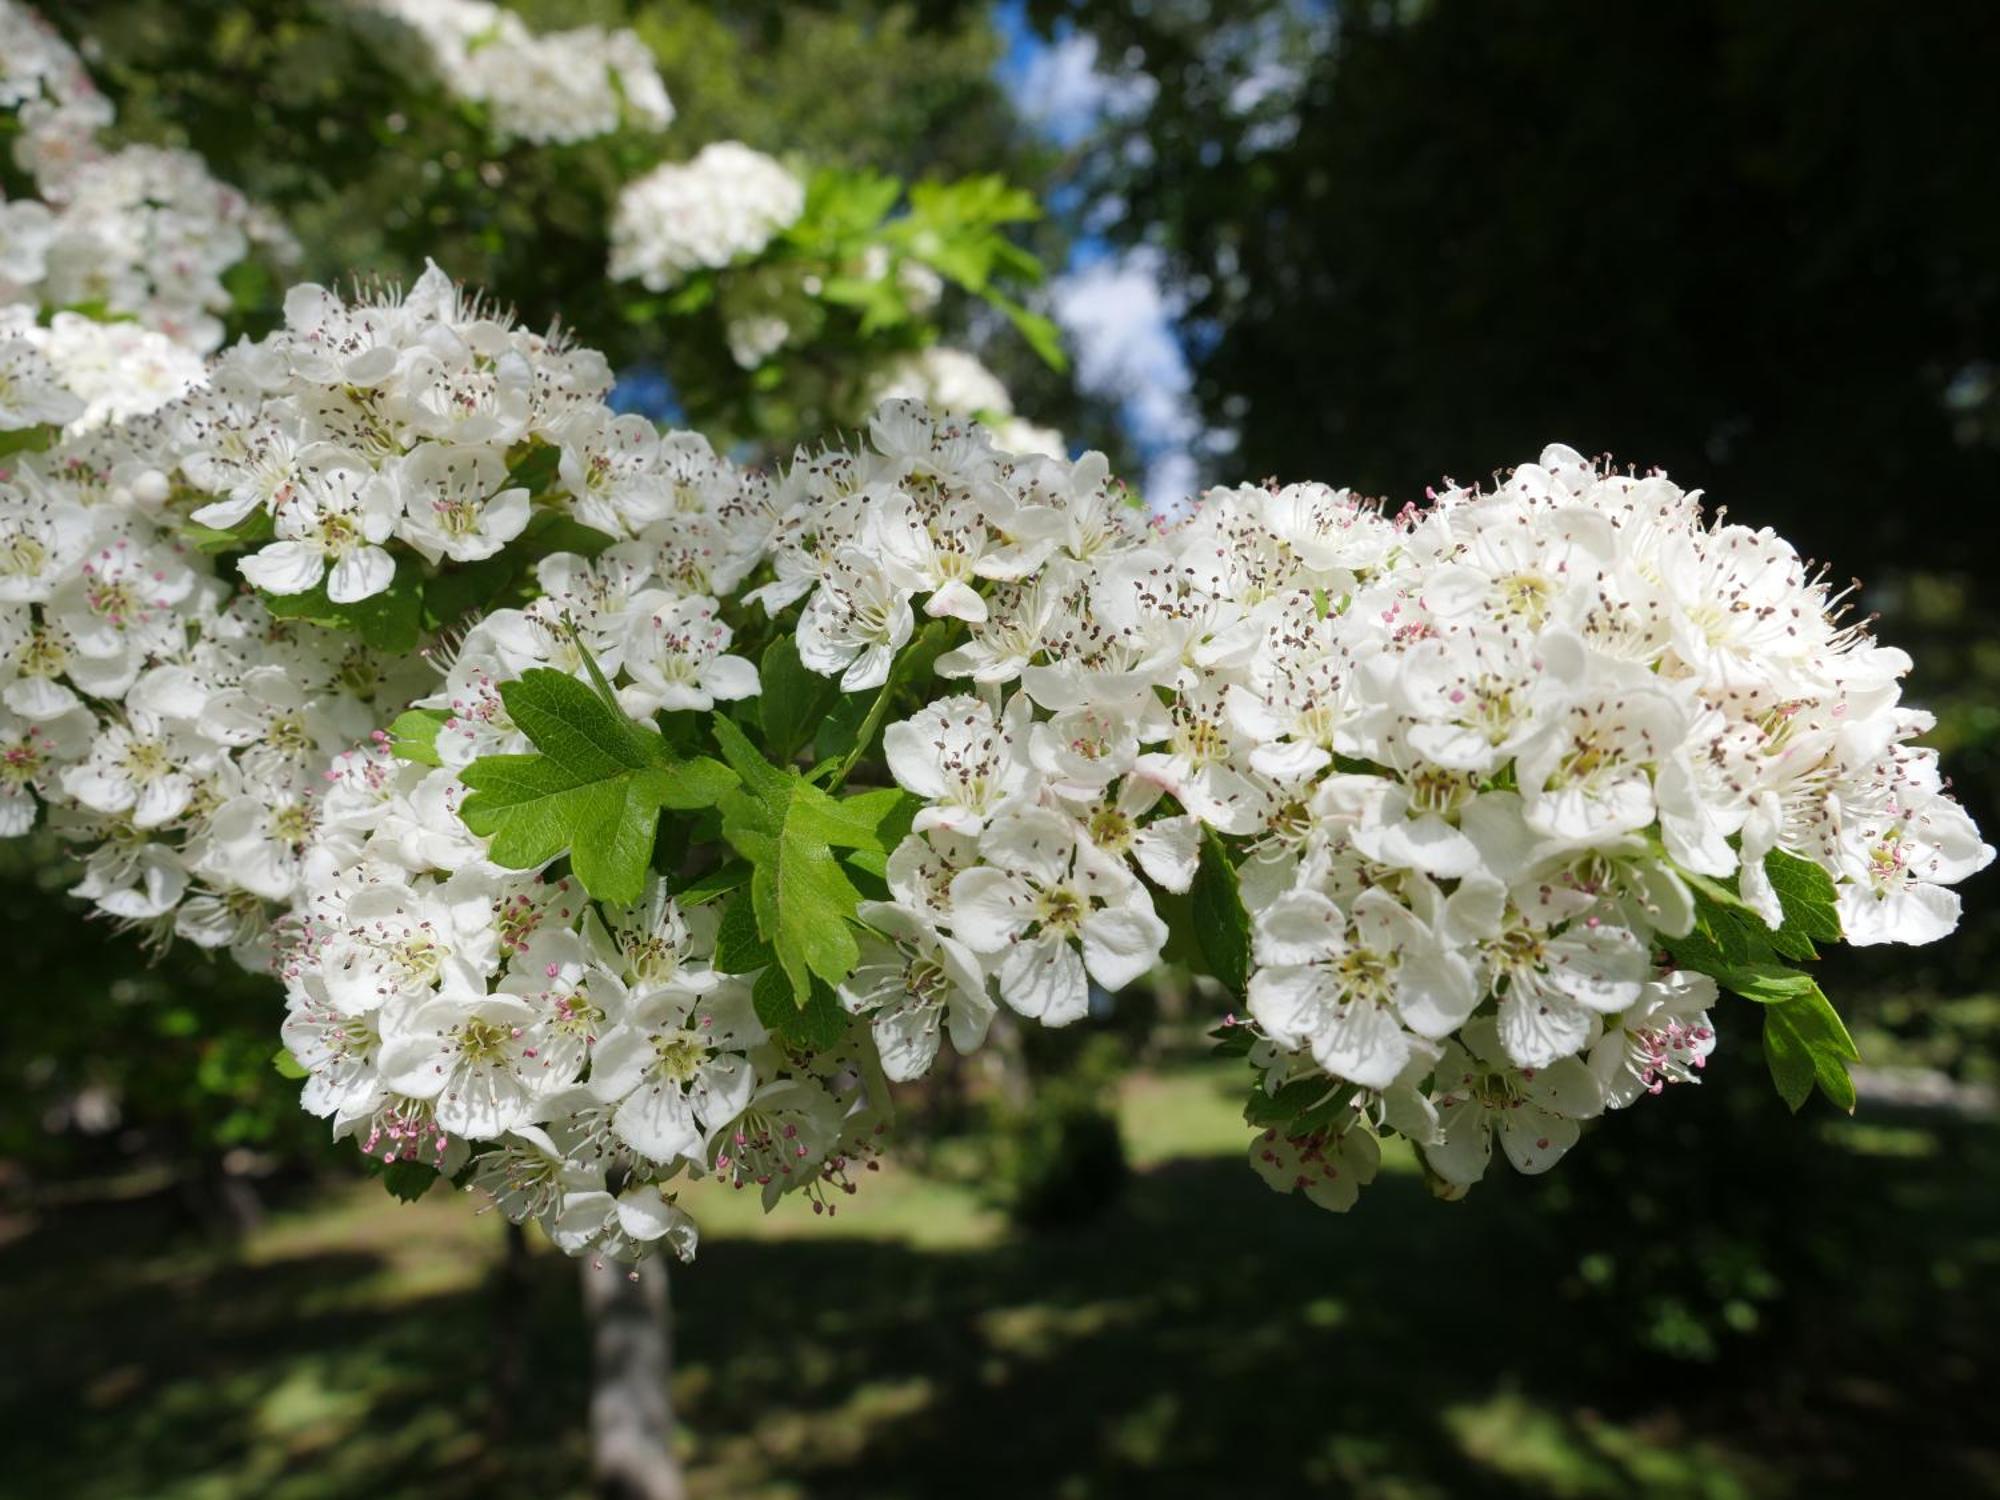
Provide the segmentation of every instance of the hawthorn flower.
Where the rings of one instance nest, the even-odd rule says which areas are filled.
[[[37,820],[37,801],[56,786],[64,768],[74,763],[92,744],[92,720],[80,709],[39,722],[27,720],[0,706],[0,837],[15,837],[29,832]]]
[[[1496,987],[1505,980],[1495,1024],[1497,1039],[1507,1056],[1524,1068],[1542,1067],[1580,1052],[1599,1036],[1603,1016],[1623,1011],[1638,999],[1652,968],[1648,945],[1638,934],[1591,911],[1548,926],[1510,901],[1495,881],[1471,879],[1454,895],[1454,920],[1459,930],[1477,936],[1482,968]]]
[[[329,1004],[296,995],[279,1030],[286,1052],[308,1073],[300,1105],[319,1118],[372,1111],[382,1103],[384,1090],[380,1068],[382,1041],[378,1013],[347,1014]]]
[[[1020,1014],[1058,1026],[1080,1019],[1088,1009],[1087,975],[1108,988],[1121,988],[1154,967],[1168,934],[1138,881],[1121,868],[1085,858],[1072,824],[1053,810],[1031,807],[1005,813],[990,822],[979,843],[983,863],[956,875],[949,890],[951,933],[974,953],[998,956],[994,968],[1001,999]]]
[[[833,558],[800,623],[797,640],[801,660],[812,671],[829,676],[839,673],[842,691],[857,692],[880,687],[887,680],[893,659],[915,630],[908,595],[891,580],[880,561],[856,548],[844,548]]]
[[[601,908],[603,920],[587,922],[587,930],[602,966],[621,975],[630,994],[642,1001],[666,992],[692,999],[709,993],[725,978],[706,965],[686,916],[669,894],[665,881],[650,879],[640,901],[629,907]]]
[[[1301,1135],[1288,1135],[1276,1127],[1269,1127],[1256,1137],[1249,1148],[1250,1165],[1267,1186],[1280,1193],[1301,1192],[1320,1208],[1343,1213],[1357,1202],[1361,1188],[1372,1182],[1380,1166],[1380,1147],[1374,1136],[1365,1129],[1351,1128],[1337,1132],[1321,1130]]]
[[[1843,937],[1857,946],[1893,942],[1919,944],[1937,940],[1957,926],[1961,900],[1948,887],[1988,866],[1995,856],[1964,809],[1943,794],[1934,751],[1898,752],[1875,770],[1880,790],[1876,804],[1845,819],[1837,835],[1836,852],[1841,879],[1838,898]]]
[[[1247,834],[1259,828],[1268,798],[1239,762],[1238,737],[1228,718],[1223,692],[1206,687],[1179,694],[1170,712],[1171,725],[1164,750],[1141,753],[1135,764],[1136,772],[1170,792],[1195,818],[1224,833]]]
[[[747,659],[727,654],[734,633],[718,617],[717,601],[702,597],[682,598],[659,591],[646,591],[630,601],[631,622],[624,646],[624,664],[634,681],[620,696],[628,711],[643,715],[658,709],[707,711],[718,701],[733,701],[757,695],[760,689],[756,666]]]
[[[137,829],[154,829],[178,819],[189,807],[196,789],[183,745],[165,728],[141,713],[124,722],[103,725],[83,762],[68,768],[61,775],[62,788],[80,804],[98,813],[127,815]]]
[[[122,536],[98,548],[76,566],[74,573],[51,589],[44,613],[46,624],[59,630],[65,657],[61,670],[79,689],[100,697],[122,699],[149,658],[176,654],[185,643],[186,612],[194,601],[197,579],[184,560],[165,548]]]
[[[330,1002],[345,1013],[360,1014],[397,1001],[420,1002],[439,994],[463,1001],[486,993],[486,978],[497,966],[497,935],[491,930],[491,882],[471,876],[417,886],[392,879],[366,883],[347,897],[312,952],[316,973]]]
[[[1714,980],[1705,975],[1675,971],[1647,984],[1639,1001],[1607,1028],[1605,1036],[1591,1048],[1586,1062],[1605,1096],[1606,1108],[1623,1109],[1644,1095],[1656,1095],[1672,1084],[1700,1082],[1698,1075],[1716,1045],[1716,1035],[1706,1009],[1716,1001],[1717,989]]]
[[[1568,1057],[1541,1069],[1518,1067],[1504,1060],[1489,1024],[1476,1022],[1465,1029],[1463,1042],[1449,1042],[1437,1066],[1433,1104],[1437,1113],[1438,1139],[1419,1145],[1426,1162],[1450,1188],[1461,1192],[1484,1177],[1495,1134],[1514,1169],[1530,1176],[1548,1170],[1578,1141],[1579,1121],[1599,1114],[1604,1100],[1590,1070],[1580,1060]]]
[[[620,1261],[636,1261],[664,1246],[683,1262],[692,1260],[700,1238],[694,1220],[653,1183],[637,1185],[614,1197],[609,1191],[571,1191],[564,1196],[551,1236],[570,1255],[594,1251]]]
[[[938,932],[922,916],[894,903],[866,902],[856,914],[872,930],[862,937],[862,957],[853,974],[837,988],[841,1003],[852,1014],[867,1016],[884,1071],[892,1081],[906,1081],[927,1074],[939,1050],[941,1031],[948,1030],[955,1048],[963,1055],[976,1049],[983,1041],[995,1010],[979,960],[959,942]]]
[[[1259,917],[1256,942],[1260,967],[1252,974],[1248,1008],[1269,1035],[1287,1047],[1306,1048],[1324,1071],[1370,1089],[1385,1089],[1401,1075],[1413,1052],[1407,1029],[1427,1038],[1445,1038],[1463,1024],[1481,997],[1470,965],[1414,914],[1381,889],[1362,891],[1346,914],[1326,895],[1303,889],[1282,898]]]
[[[578,1079],[612,1013],[623,1013],[629,1005],[628,993],[620,978],[603,967],[583,937],[567,927],[543,926],[525,941],[511,957],[508,972],[497,986],[496,993],[518,995],[531,1003],[540,1019],[541,1042],[534,1059],[555,1090]]]
[[[435,441],[422,445],[398,464],[395,483],[399,494],[397,534],[433,564],[445,559],[466,563],[492,557],[523,531],[530,517],[528,489],[510,484],[504,452],[498,445]]]
[[[1582,690],[1519,749],[1515,765],[1528,825],[1542,835],[1584,843],[1645,828],[1656,821],[1653,770],[1683,741],[1687,726],[1685,713],[1663,690],[1605,685]]]
[[[99,144],[109,114],[75,59],[28,24],[7,31],[24,102],[16,154],[47,202],[0,204],[0,272],[22,306],[0,321],[0,424],[39,429],[0,473],[0,834],[48,819],[84,861],[77,894],[155,941],[176,935],[278,973],[305,1106],[377,1158],[472,1172],[503,1206],[578,1254],[692,1253],[694,1226],[663,1186],[681,1173],[823,1202],[879,1151],[888,1087],[982,1041],[997,1006],[1060,1026],[1159,961],[1169,912],[1250,917],[1249,1058],[1267,1131],[1251,1160],[1270,1185],[1340,1209],[1376,1171],[1378,1130],[1411,1138],[1448,1195],[1464,1191],[1500,1145],[1523,1171],[1552,1165],[1588,1118],[1692,1080],[1715,1044],[1711,978],[1659,966],[1721,882],[1772,927],[1827,901],[1854,943],[1931,941],[1957,922],[1955,884],[1992,860],[1899,697],[1909,657],[1875,643],[1778,537],[1705,521],[1697,495],[1551,447],[1484,488],[1451,487],[1399,512],[1319,484],[1214,489],[1177,520],[1146,515],[1094,456],[1030,455],[966,414],[1001,415],[1006,392],[949,350],[916,362],[931,400],[884,401],[859,439],[746,471],[691,435],[612,414],[603,356],[526,328],[431,267],[406,295],[293,289],[282,328],[216,357],[223,271],[262,237],[254,214],[185,154]],[[897,689],[880,752],[903,837],[889,850],[781,842],[779,871],[745,838],[716,864],[701,813],[659,829],[664,869],[629,907],[494,861],[525,848],[473,834],[462,819],[468,763],[541,751],[507,710],[507,685],[534,668],[603,676],[636,719],[664,711],[677,756],[716,706],[760,693],[756,656],[788,628],[803,665],[853,696]],[[451,86],[501,130],[554,141],[664,118],[669,107],[637,39],[584,27],[542,40],[486,0],[368,0],[407,19]],[[662,286],[754,256],[802,211],[803,188],[777,163],[729,146],[632,184],[613,235],[619,272]],[[766,1034],[747,977],[717,972],[718,892],[761,917],[833,871],[817,918],[859,962],[830,984],[851,1022]],[[355,604],[391,590],[448,631],[404,660],[361,632],[270,615],[258,591]],[[738,353],[760,359],[807,295],[750,275],[719,293]],[[848,273],[921,301],[932,289],[871,250]],[[88,301],[118,315],[36,326],[26,308]],[[639,828],[549,828],[528,856]],[[908,653],[920,609],[954,649]]]
[[[1030,704],[1018,694],[998,717],[987,703],[971,696],[956,695],[935,701],[912,718],[889,725],[883,734],[883,751],[897,783],[926,801],[912,824],[917,832],[935,828],[970,836],[978,836],[992,813],[1026,791],[1034,774],[1024,752]]]
[[[542,1099],[574,1079],[573,1068],[549,1068],[542,1054],[557,1038],[554,1013],[512,993],[482,993],[471,996],[441,996],[418,1007],[403,1028],[385,1040],[380,1060],[384,1083],[392,1092],[432,1105],[439,1128],[450,1134],[483,1141],[532,1123]]]
[[[579,1201],[592,1205],[597,1197],[606,1197],[603,1173],[569,1158],[547,1131],[537,1126],[524,1126],[508,1133],[494,1148],[476,1159],[468,1185],[491,1196],[494,1206],[512,1222],[520,1224],[535,1220],[552,1225],[565,1208]]]
[[[573,498],[574,514],[580,522],[613,536],[627,536],[655,518],[653,495],[661,486],[657,467],[661,449],[660,435],[652,423],[636,415],[614,415],[603,410],[580,409],[561,421],[551,433],[559,450],[558,476]]]
[[[769,1210],[785,1191],[812,1187],[823,1176],[823,1165],[841,1139],[842,1109],[829,1090],[808,1079],[795,1077],[774,1080],[759,1087],[736,1118],[715,1131],[711,1138],[708,1165],[720,1179],[739,1189],[752,1184],[759,1186],[764,1207]]]
[[[1127,777],[1112,791],[1089,800],[1062,797],[1058,789],[1059,806],[1075,823],[1085,856],[1121,868],[1128,859],[1150,882],[1168,892],[1183,893],[1191,887],[1199,861],[1203,826],[1188,814],[1154,816],[1165,795],[1159,786],[1136,777]]]
[[[296,792],[232,798],[220,806],[208,819],[203,852],[194,867],[271,901],[286,901],[297,887],[317,819],[312,801]]]
[[[86,404],[66,385],[43,351],[30,338],[17,335],[0,338],[0,430],[11,431],[43,425],[61,426],[81,418]],[[0,219],[0,254],[13,247],[16,218]],[[2,216],[40,205],[25,203],[0,206]]]
[[[745,1052],[764,1038],[743,985],[723,987],[697,998],[661,991],[641,1001],[597,1042],[589,1086],[605,1102],[620,1101],[611,1126],[618,1137],[651,1161],[669,1165],[679,1159],[700,1160],[707,1133],[743,1110],[754,1090],[757,1077]]]
[[[328,598],[335,603],[356,603],[389,589],[395,574],[395,561],[381,544],[389,539],[401,508],[392,484],[357,454],[335,449],[320,449],[300,457],[301,482],[279,504],[274,518],[277,539],[241,561],[240,568],[246,581],[270,593],[285,595],[305,593],[325,580]]]
[[[665,164],[623,186],[612,219],[610,273],[614,280],[638,279],[652,291],[669,290],[693,270],[722,267],[759,253],[773,237],[798,218],[805,203],[804,186],[775,160],[734,141],[706,145],[690,162]]]

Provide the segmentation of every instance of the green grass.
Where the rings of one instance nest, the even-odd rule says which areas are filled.
[[[684,1448],[698,1496],[1041,1497],[1257,1495],[1671,1497],[2000,1493],[2000,1450],[1988,1419],[2000,1233],[1986,1185],[2000,1153],[1994,1130],[1898,1119],[1798,1133],[1798,1148],[1832,1164],[1858,1209],[1832,1228],[1850,1283],[1811,1291],[1722,1362],[1693,1368],[1636,1354],[1603,1299],[1591,1301],[1523,1184],[1501,1177],[1458,1206],[1436,1205],[1400,1155],[1355,1214],[1334,1217],[1268,1192],[1244,1167],[1232,1071],[1199,1066],[1131,1079],[1121,1116],[1136,1174],[1120,1202],[1090,1224],[1019,1236],[970,1191],[889,1167],[831,1218],[701,1186],[687,1197],[707,1231],[699,1262],[674,1274]],[[406,1208],[357,1182],[316,1191],[232,1251],[191,1238],[162,1194],[107,1195],[7,1225],[0,1249],[0,1428],[8,1432],[0,1489],[5,1500],[375,1500],[582,1496],[585,1373],[572,1267],[541,1246],[522,1294],[501,1295],[501,1225],[444,1191]],[[500,1414],[492,1399],[497,1354],[519,1351],[523,1389]]]

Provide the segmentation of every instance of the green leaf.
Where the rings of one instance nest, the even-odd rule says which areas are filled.
[[[781,968],[774,964],[757,974],[752,989],[753,1006],[761,1024],[774,1033],[778,1032],[789,1018],[801,1008],[794,995],[790,981]]]
[[[986,300],[1004,314],[1040,359],[1050,368],[1059,373],[1067,371],[1069,362],[1058,326],[1044,315],[1034,312],[1007,298],[988,292]]]
[[[423,623],[429,629],[444,629],[466,616],[487,611],[518,585],[526,570],[526,561],[510,548],[488,559],[452,568],[424,581],[422,600]]]
[[[1190,893],[1197,937],[1208,971],[1239,999],[1244,998],[1250,969],[1251,941],[1249,922],[1240,897],[1236,871],[1220,838],[1211,830],[1204,830],[1200,861]]]
[[[746,894],[725,906],[717,931],[713,965],[720,972],[726,974],[745,974],[772,966],[777,962],[772,948],[759,934],[752,900]],[[787,985],[786,1010],[795,1008]]]
[[[665,306],[668,313],[678,316],[684,316],[698,311],[714,300],[718,284],[712,274],[700,273],[691,278],[688,283],[674,292],[666,299]]]
[[[1836,891],[1831,877],[1817,864],[1781,850],[1771,850],[1764,862],[1765,872],[1779,898],[1784,916],[1784,932],[1796,932],[1809,942],[1838,942],[1843,936],[1838,913]]]
[[[0,432],[0,460],[18,453],[44,451],[52,445],[60,435],[62,428],[53,424],[40,424],[32,426]]]
[[[1819,992],[1817,983],[1810,974],[1781,963],[1761,963],[1733,967],[1717,978],[1719,982],[1742,998],[1764,1005],[1779,1005]]]
[[[861,314],[860,332],[864,336],[909,322],[911,315],[905,292],[892,274],[872,279],[852,278],[831,278],[822,284],[819,295],[823,301],[854,309]]]
[[[674,893],[674,899],[685,910],[706,904],[747,884],[753,869],[748,863],[740,860],[732,860],[684,885]]]
[[[752,999],[760,1022],[786,1044],[800,1050],[823,1050],[839,1043],[850,1021],[831,986],[818,980],[813,983],[810,996],[803,1005],[796,1003],[788,980],[776,966],[764,970],[753,984]]]
[[[507,478],[507,486],[528,488],[533,496],[544,493],[555,483],[559,470],[561,454],[559,448],[539,439],[531,439],[510,451]]]
[[[766,749],[770,758],[781,765],[789,763],[812,737],[840,695],[838,681],[811,671],[801,663],[793,634],[788,631],[780,635],[763,654],[760,666],[760,693],[758,704]]]
[[[872,234],[893,209],[903,190],[898,178],[870,171],[828,167],[816,170],[808,180],[805,206],[798,220],[785,233],[784,240],[811,253],[836,257]]]
[[[274,1055],[272,1059],[273,1066],[280,1076],[290,1080],[302,1080],[310,1076],[308,1071],[287,1049],[281,1048]]]
[[[1742,967],[1753,969],[1777,965],[1780,959],[1808,960],[1818,957],[1810,942],[1797,933],[1774,932],[1729,884],[1683,871],[1682,876],[1694,899],[1695,921],[1690,933],[1664,941],[1682,967],[1709,974],[1722,981],[1726,970]]]
[[[231,307],[238,313],[254,312],[270,306],[274,298],[271,268],[260,259],[253,257],[238,261],[221,274],[220,281],[230,300]]]
[[[1852,1114],[1857,1101],[1848,1065],[1859,1060],[1859,1054],[1839,1015],[1815,984],[1807,992],[1769,1006],[1765,1012],[1763,1035],[1764,1054],[1777,1090],[1794,1112],[1802,1107],[1816,1086],[1834,1105]]]
[[[859,948],[849,923],[861,896],[837,861],[825,833],[827,820],[806,798],[761,799],[739,790],[722,798],[724,838],[754,866],[749,892],[759,934],[772,948],[800,1007],[808,1001],[812,976],[838,984],[859,960]],[[803,784],[790,777],[794,791]]]
[[[1699,916],[1701,903],[1705,902],[1711,910],[1708,914],[1712,920],[1744,921],[1759,929],[1767,930],[1761,916],[1746,902],[1732,886],[1714,878],[1681,869],[1680,874],[1683,881],[1696,896]]]
[[[840,694],[820,723],[814,735],[813,753],[817,762],[811,775],[815,781],[829,764],[837,764],[854,750],[860,730],[868,718],[875,696],[867,693]]]
[[[789,798],[794,779],[768,761],[736,723],[725,715],[719,713],[714,716],[714,734],[723,758],[738,777],[747,791],[759,799],[782,801]]]
[[[1340,1084],[1323,1075],[1291,1080],[1268,1095],[1260,1086],[1252,1092],[1244,1112],[1246,1123],[1259,1127],[1279,1127],[1294,1135],[1310,1133],[1335,1123],[1346,1113],[1356,1092],[1352,1085]]]
[[[1212,1051],[1219,1057],[1247,1057],[1256,1044],[1257,1036],[1251,1026],[1239,1023],[1219,1025],[1205,1034],[1216,1044]]]
[[[767,761],[733,720],[719,713],[713,720],[717,745],[742,784],[719,799],[723,837],[753,868],[748,887],[758,935],[771,949],[790,986],[795,1007],[808,1005],[813,979],[836,985],[850,973],[860,957],[851,919],[862,895],[834,853],[835,849],[885,855],[888,840],[901,840],[915,807],[899,788],[881,789],[842,799]]]
[[[899,788],[882,788],[838,799],[803,779],[794,790],[792,815],[802,833],[834,847],[888,854],[907,832],[923,802]]]
[[[399,715],[390,728],[390,752],[399,759],[435,767],[442,764],[436,745],[437,738],[450,716],[446,710],[424,709],[410,709]]]
[[[406,654],[415,649],[421,634],[422,592],[418,568],[409,558],[399,559],[390,588],[369,598],[349,604],[335,604],[327,597],[325,580],[312,589],[296,595],[278,595],[260,591],[258,596],[273,618],[294,619],[355,634],[372,649],[395,654]]]
[[[713,805],[736,784],[736,775],[712,759],[672,760],[658,731],[633,723],[590,688],[559,671],[540,667],[501,687],[502,700],[512,718],[541,754],[493,756],[474,761],[459,777],[474,792],[461,806],[461,818],[472,832],[492,839],[488,857],[510,868],[533,868],[567,850],[580,883],[597,899],[632,903],[641,896],[662,809],[685,810]]]
[[[405,1159],[386,1164],[380,1176],[386,1189],[392,1196],[405,1203],[417,1201],[441,1180],[440,1174],[429,1164],[420,1160]]]
[[[819,1051],[834,1047],[846,1033],[850,1020],[832,988],[824,982],[815,982],[809,1001],[780,1030],[780,1035],[796,1049]]]
[[[191,520],[183,522],[179,529],[181,535],[204,553],[213,555],[257,547],[274,536],[274,519],[270,511],[261,507],[252,511],[233,526],[226,528],[213,528]]]

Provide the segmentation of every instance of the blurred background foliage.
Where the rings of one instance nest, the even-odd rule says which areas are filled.
[[[865,374],[942,329],[966,336],[1042,420],[1115,439],[1115,431],[1046,360],[964,288],[951,287],[931,326],[864,338],[853,319],[813,328],[804,357],[749,374],[734,364],[720,319],[674,318],[670,300],[605,277],[607,223],[619,185],[714,141],[735,139],[783,159],[803,179],[819,171],[885,174],[911,184],[999,176],[1038,198],[1055,156],[1017,121],[993,71],[1002,43],[983,14],[924,17],[910,6],[552,3],[517,7],[537,30],[594,23],[630,26],[654,49],[677,113],[666,132],[629,129],[574,145],[493,140],[477,107],[450,98],[424,70],[419,43],[396,23],[325,0],[64,0],[50,15],[77,42],[118,107],[122,136],[191,147],[222,177],[282,214],[304,250],[291,279],[409,281],[430,258],[540,328],[558,321],[641,379],[665,375],[670,393],[661,411],[697,425],[719,442],[777,449],[852,421],[867,408]],[[1014,230],[1028,254],[1057,267],[1066,259],[1068,231],[1046,220]],[[241,324],[254,333],[274,315],[282,286],[243,285]],[[994,282],[1021,291],[1033,278],[1018,269]]]
[[[1444,473],[1469,481],[1556,438],[1666,469],[1864,583],[1855,607],[1917,660],[1907,697],[1939,714],[1932,740],[1988,835],[2000,825],[2000,199],[2000,10],[1868,0],[1508,0],[808,3],[522,3],[534,24],[632,24],[657,51],[680,117],[664,136],[496,150],[474,117],[413,83],[312,0],[69,0],[51,13],[90,53],[133,138],[185,141],[295,226],[307,276],[412,275],[427,255],[543,322],[557,314],[635,379],[656,375],[722,438],[779,450],[819,429],[825,392],[798,378],[758,391],[706,331],[603,281],[605,204],[618,181],[725,137],[801,162],[939,179],[997,172],[1056,210],[1015,236],[1050,268],[1138,252],[1159,268],[1217,478],[1320,477],[1406,498]],[[1829,957],[1823,983],[1850,1018],[1870,1070],[1857,1120],[1784,1114],[1739,1008],[1705,1084],[1609,1120],[1545,1180],[1498,1177],[1455,1208],[1431,1204],[1405,1161],[1346,1218],[1268,1195],[1238,1160],[1245,1138],[1199,1035],[1216,1002],[1170,977],[1074,1034],[1015,1036],[911,1093],[905,1151],[833,1220],[697,1200],[711,1239],[681,1287],[679,1400],[695,1489],[702,1494],[1593,1495],[2000,1494],[1990,1403],[2000,1267],[1998,876],[1968,883],[1962,932],[1933,948]],[[0,1370],[0,1424],[40,1435],[0,1477],[0,1496],[560,1495],[579,1491],[583,1366],[564,1268],[536,1255],[532,1315],[505,1328],[498,1228],[440,1194],[406,1210],[363,1191],[270,1066],[270,999],[257,982],[179,951],[142,971],[130,946],[73,914],[50,848],[10,852],[2,931],[17,975],[0,1049],[0,1322],[21,1357]],[[1020,412],[1130,461],[1118,390],[1083,393],[977,299],[954,294],[936,320],[1008,379]],[[1024,119],[1001,81],[1023,47],[1065,49],[1118,105],[1054,134]],[[491,1350],[526,1350],[537,1400],[495,1419]],[[245,325],[269,316],[275,288],[244,287]]]

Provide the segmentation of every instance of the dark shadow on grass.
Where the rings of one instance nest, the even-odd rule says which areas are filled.
[[[734,1496],[774,1483],[813,1497],[1436,1496],[2000,1493],[2000,1457],[1987,1421],[1996,1236],[1992,1206],[1968,1186],[1992,1179],[1995,1130],[1967,1125],[1935,1132],[1928,1157],[1886,1162],[1843,1152],[1824,1183],[1830,1252],[1849,1275],[1724,1363],[1691,1369],[1640,1356],[1606,1310],[1572,1299],[1572,1263],[1523,1183],[1500,1180],[1456,1208],[1442,1208],[1408,1175],[1378,1182],[1363,1213],[1333,1217],[1268,1192],[1232,1158],[1176,1161],[1136,1176],[1123,1199],[1095,1222],[973,1251],[920,1251],[897,1241],[711,1239],[695,1267],[675,1271],[681,1404],[701,1493]],[[430,1295],[400,1284],[380,1253],[334,1249],[254,1265],[158,1227],[146,1203],[68,1211],[0,1254],[0,1425],[9,1433],[0,1496],[102,1500],[198,1494],[218,1500],[437,1500],[581,1494],[585,1379],[572,1266],[544,1251],[506,1315],[526,1342],[528,1391],[496,1431],[488,1419],[498,1301],[492,1285]]]

